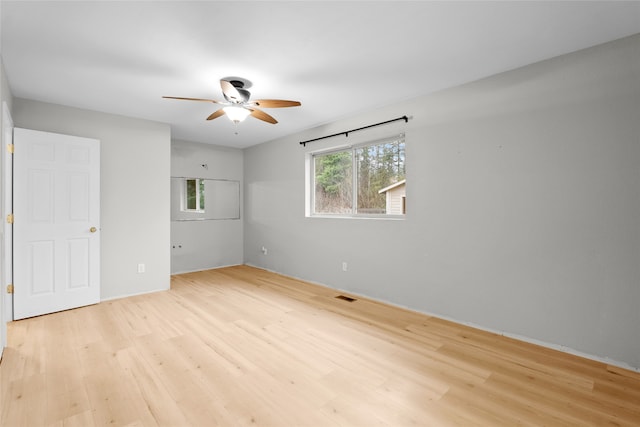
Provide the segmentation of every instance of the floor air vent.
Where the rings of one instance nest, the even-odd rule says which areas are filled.
[[[352,302],[357,300],[354,298],[343,295],[339,295],[335,297],[335,298],[347,301],[348,302]]]

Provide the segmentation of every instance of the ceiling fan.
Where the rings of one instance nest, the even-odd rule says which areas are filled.
[[[268,114],[258,108],[280,108],[301,106],[300,102],[296,101],[272,99],[250,100],[250,93],[247,89],[251,87],[251,82],[245,79],[238,77],[228,77],[220,80],[220,83],[225,101],[220,101],[211,99],[193,98],[165,96],[162,98],[208,102],[224,106],[208,116],[206,120],[212,120],[226,114],[235,124],[243,121],[246,117],[250,115],[258,119],[272,124],[276,124],[277,120]]]

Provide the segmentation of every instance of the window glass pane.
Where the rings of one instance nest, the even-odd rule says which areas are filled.
[[[404,139],[356,148],[355,152],[357,167],[357,213],[364,214],[404,214],[405,181],[405,166]]]
[[[205,180],[200,178],[199,183],[199,194],[200,200],[199,209],[204,211],[205,207]]]
[[[331,214],[377,216],[406,214],[406,194],[405,147],[404,134],[396,137],[348,148],[334,152],[313,154],[313,184],[309,188],[313,190],[312,209],[313,214]]]
[[[195,179],[187,179],[186,182],[186,209],[193,210],[197,209],[197,187]]]
[[[353,186],[352,155],[351,150],[314,156],[315,177],[315,213],[346,214],[352,214]]]

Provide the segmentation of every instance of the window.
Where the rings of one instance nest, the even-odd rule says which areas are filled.
[[[223,179],[182,177],[171,177],[171,221],[223,220],[240,219],[240,181]]]
[[[312,154],[312,184],[311,213],[315,215],[382,216],[405,214],[406,183],[405,174],[405,149],[404,134],[397,137],[364,144],[339,150]]]
[[[183,211],[189,211],[204,212],[205,206],[205,186],[204,179],[185,179],[184,181],[185,185],[184,192],[185,197]]]

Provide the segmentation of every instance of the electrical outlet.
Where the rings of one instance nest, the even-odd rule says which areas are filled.
[[[344,272],[348,271],[348,266],[347,262],[342,262],[342,271],[346,271]]]
[[[145,273],[146,269],[146,268],[145,264],[141,263],[139,263],[137,267],[137,272],[140,273]]]
[[[266,247],[264,246],[262,246],[261,251],[264,255],[267,255],[268,251]]]

